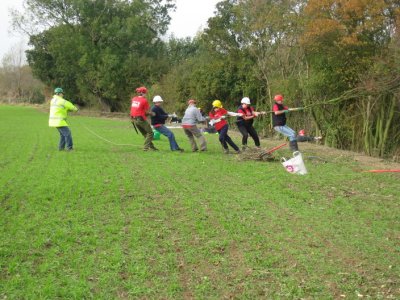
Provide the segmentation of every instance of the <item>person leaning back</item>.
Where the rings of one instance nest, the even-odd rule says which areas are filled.
[[[182,120],[182,125],[184,132],[188,138],[191,145],[192,151],[195,152],[199,150],[198,146],[195,140],[196,137],[200,143],[200,151],[207,151],[207,144],[205,139],[201,132],[197,126],[197,123],[206,121],[205,117],[202,116],[200,110],[196,106],[196,100],[190,99],[188,102],[188,106],[185,112],[184,116]]]
[[[283,105],[284,97],[279,94],[274,96],[274,100],[275,102],[273,106],[273,110],[272,121],[274,130],[289,138],[289,143],[291,151],[299,151],[297,140],[296,133],[293,129],[286,125],[286,114],[288,114],[290,110],[287,106]]]
[[[151,123],[154,128],[162,134],[166,136],[169,140],[170,146],[171,151],[178,151],[182,152],[185,151],[181,148],[180,148],[176,141],[174,133],[169,129],[165,126],[165,121],[166,121],[168,117],[172,117],[174,115],[170,114],[170,115],[165,112],[162,107],[162,104],[164,101],[161,96],[157,95],[153,98],[153,102],[154,106],[150,110],[154,113],[151,117]]]
[[[151,127],[147,120],[147,116],[152,115],[150,110],[150,106],[145,96],[147,93],[147,89],[144,87],[140,87],[136,89],[137,96],[133,97],[131,101],[131,111],[130,113],[132,125],[139,130],[145,139],[143,151],[147,151],[151,150],[156,152],[158,149],[154,146],[153,141],[153,132]]]

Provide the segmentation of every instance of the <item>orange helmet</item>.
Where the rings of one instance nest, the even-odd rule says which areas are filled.
[[[140,87],[136,88],[136,92],[139,93],[146,94],[147,92],[147,88],[142,86],[143,87]]]
[[[274,100],[277,101],[283,101],[283,96],[279,94],[278,94],[274,96]]]

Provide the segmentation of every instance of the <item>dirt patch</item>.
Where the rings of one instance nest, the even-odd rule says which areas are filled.
[[[360,153],[332,148],[326,146],[313,143],[299,143],[299,148],[302,153],[305,160],[311,160],[316,163],[351,162],[357,163],[359,167],[358,171],[362,171],[380,169],[384,170],[393,169],[400,170],[400,163],[394,161],[365,155]],[[281,144],[282,144],[282,140],[272,139],[262,139],[262,150],[268,150]],[[282,156],[290,156],[291,152],[287,146],[272,153],[277,159]],[[250,149],[250,151],[254,151],[254,149]]]

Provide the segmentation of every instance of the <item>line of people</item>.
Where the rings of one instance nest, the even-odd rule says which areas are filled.
[[[203,116],[199,108],[196,107],[196,100],[192,99],[188,100],[188,106],[182,119],[182,126],[185,134],[188,138],[190,143],[192,152],[203,151],[207,151],[207,141],[197,125],[210,119],[210,124],[214,126],[219,135],[219,140],[222,146],[224,153],[229,154],[229,145],[234,151],[234,153],[240,153],[241,151],[228,134],[229,125],[225,118],[230,116],[237,117],[237,125],[242,135],[242,152],[247,148],[248,135],[250,135],[254,141],[256,148],[260,148],[260,141],[257,133],[253,125],[254,118],[266,112],[256,112],[252,106],[248,97],[244,97],[241,101],[241,104],[236,112],[227,111],[223,106],[221,100],[214,100],[212,104],[213,108],[209,113],[209,118]],[[177,145],[174,134],[164,125],[167,119],[172,116],[164,111],[161,106],[164,100],[158,95],[153,98],[153,107],[150,106],[145,96],[147,92],[146,87],[140,87],[136,89],[137,95],[132,100],[130,113],[132,122],[140,131],[145,138],[144,147],[143,151],[158,150],[152,142],[153,138],[153,131],[146,119],[150,116],[152,126],[169,139],[170,147],[172,151],[185,151]]]
[[[193,152],[202,151],[207,151],[207,143],[205,138],[197,125],[209,120],[210,125],[214,126],[219,134],[219,140],[222,146],[224,153],[229,153],[229,145],[234,151],[234,153],[240,153],[248,148],[247,142],[249,135],[253,140],[256,148],[260,149],[260,139],[253,125],[254,119],[259,116],[267,113],[265,112],[258,112],[251,106],[251,102],[248,97],[244,97],[236,112],[231,112],[225,109],[220,100],[214,100],[212,104],[213,108],[209,113],[207,117],[203,116],[196,104],[196,100],[192,99],[188,101],[188,106],[182,119],[182,126],[185,134],[188,138]],[[166,120],[174,115],[166,113],[162,107],[163,99],[158,95],[153,98],[153,106],[151,107],[146,97],[147,91],[146,87],[140,87],[136,89],[137,95],[131,99],[131,108],[130,112],[131,122],[137,132],[139,130],[145,139],[143,151],[158,151],[153,142],[153,130],[148,121],[148,117],[150,117],[152,126],[162,134],[168,138],[171,151],[184,151],[178,144],[172,131],[165,126]],[[63,89],[58,87],[50,103],[50,107],[49,126],[57,128],[60,134],[59,150],[73,150],[73,144],[71,132],[66,121],[67,115],[69,111],[76,111],[79,109],[69,101],[64,99],[64,94]],[[321,139],[319,137],[306,137],[301,130],[299,136],[296,135],[295,131],[286,125],[286,115],[292,110],[296,110],[283,105],[283,95],[277,95],[273,98],[275,102],[272,111],[272,120],[274,130],[289,138],[290,148],[293,151],[298,151],[298,141],[308,141]],[[241,151],[228,134],[229,126],[226,117],[237,117],[236,124],[242,136],[242,149]]]

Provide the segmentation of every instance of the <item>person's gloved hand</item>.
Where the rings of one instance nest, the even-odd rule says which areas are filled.
[[[225,114],[223,117],[222,115],[220,119],[225,119],[226,118]]]
[[[213,119],[208,123],[212,126],[217,123],[221,121],[221,119]]]
[[[219,121],[220,120],[212,119],[209,121],[209,125],[213,126],[213,125]]]

